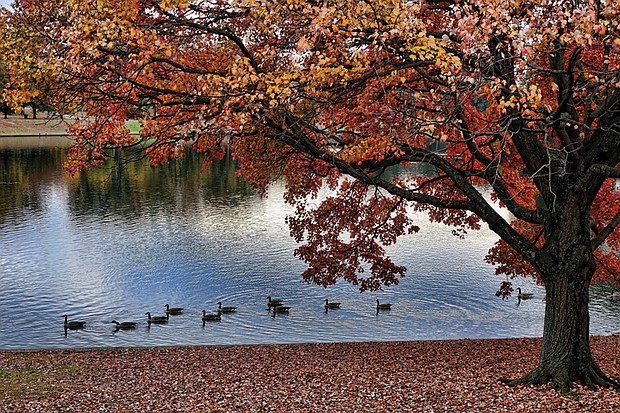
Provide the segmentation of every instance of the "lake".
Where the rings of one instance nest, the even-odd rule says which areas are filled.
[[[173,165],[153,170],[143,161],[126,165],[119,174],[104,168],[70,178],[61,168],[65,158],[64,142],[35,138],[21,138],[19,144],[0,144],[0,301],[4,307],[0,327],[0,349],[96,348],[103,347],[411,340],[542,336],[544,289],[527,280],[515,280],[515,285],[535,294],[533,299],[518,303],[516,296],[503,301],[494,295],[502,280],[482,259],[498,237],[487,229],[470,233],[463,239],[455,238],[448,227],[429,223],[423,215],[415,215],[422,231],[403,240],[389,251],[397,263],[408,267],[408,275],[397,285],[378,292],[361,293],[344,281],[328,288],[305,284],[300,277],[305,265],[292,255],[296,246],[283,219],[292,209],[282,201],[283,185],[275,184],[265,199],[236,176],[234,162],[228,157],[201,174],[202,159],[191,155]],[[620,302],[609,301],[610,288],[596,287],[592,289],[591,330],[592,334],[620,333]],[[237,313],[223,315],[220,322],[202,323],[201,310],[216,311],[216,302],[238,307]],[[145,312],[163,316],[166,303],[186,310],[163,325],[148,325]],[[291,307],[290,314],[269,314],[266,297],[282,298]],[[86,329],[64,332],[62,314],[73,320],[86,320]],[[112,320],[139,322],[135,330],[115,331]],[[342,309],[324,311],[324,298],[342,303]],[[390,311],[375,312],[376,299],[394,304]]]

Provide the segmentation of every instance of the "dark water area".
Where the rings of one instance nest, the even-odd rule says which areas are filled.
[[[533,299],[518,303],[516,296],[503,301],[494,295],[502,279],[482,259],[498,237],[485,228],[462,239],[452,236],[449,228],[429,223],[423,215],[414,216],[422,229],[389,250],[395,261],[408,267],[408,276],[398,285],[379,292],[360,293],[344,281],[328,288],[305,284],[300,275],[305,266],[292,255],[296,246],[283,219],[292,209],[282,201],[283,185],[275,183],[266,198],[261,198],[235,174],[235,163],[228,157],[201,172],[202,159],[192,154],[177,163],[153,170],[145,161],[134,162],[115,172],[114,168],[101,168],[72,178],[61,168],[67,154],[62,145],[24,145],[23,138],[18,147],[0,144],[0,298],[3,308],[0,324],[0,349],[86,348],[97,347],[369,341],[541,336],[544,310],[544,289],[526,280],[516,280],[516,285],[535,294]],[[591,333],[608,334],[620,332],[620,302],[609,301],[609,288],[593,287],[591,307]],[[218,301],[238,308],[236,313],[223,315],[221,321],[202,325],[201,310],[214,311]],[[186,308],[182,315],[172,316],[166,325],[147,325],[145,312],[163,316],[165,304]],[[285,299],[291,313],[273,316],[266,310],[266,296]],[[86,321],[86,329],[64,332],[62,315]],[[112,320],[139,322],[135,330],[115,331]],[[323,299],[342,302],[342,309],[324,311]],[[394,304],[392,310],[376,313],[375,299]]]

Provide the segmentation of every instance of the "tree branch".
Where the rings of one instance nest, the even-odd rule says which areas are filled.
[[[620,167],[612,167],[607,165],[601,164],[593,164],[589,169],[590,173],[608,178],[620,178]]]
[[[490,205],[477,188],[473,186],[464,172],[459,170],[437,154],[418,148],[409,148],[405,161],[422,161],[435,166],[444,171],[450,179],[465,195],[466,200],[435,197],[402,187],[367,173],[359,165],[353,165],[339,158],[330,151],[319,148],[311,139],[307,138],[300,126],[300,120],[288,112],[285,117],[286,123],[286,130],[283,125],[267,117],[268,126],[276,130],[276,139],[300,152],[304,153],[333,165],[341,172],[354,178],[365,184],[383,188],[391,194],[407,200],[440,208],[456,209],[470,211],[474,213],[485,221],[490,228],[535,266],[541,252],[537,247],[519,233]]]
[[[601,246],[608,236],[611,235],[620,223],[620,209],[612,219],[609,224],[602,229],[592,240],[592,251],[596,250],[597,248]]]

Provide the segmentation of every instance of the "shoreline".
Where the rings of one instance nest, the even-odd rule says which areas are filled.
[[[550,388],[532,387],[508,387],[499,382],[500,377],[519,377],[536,366],[542,340],[538,338],[510,338],[506,339],[484,339],[335,343],[190,346],[56,350],[0,351],[0,411],[13,412],[57,411],[70,412],[98,411],[103,412],[429,412],[548,412],[564,411],[609,412],[620,411],[620,392],[608,389],[589,390],[577,385],[570,394],[563,395]],[[590,337],[593,355],[606,374],[620,381],[620,335]]]
[[[0,139],[11,138],[33,138],[56,137],[68,137],[70,136],[66,133],[33,133],[27,134],[29,133],[13,134],[4,134],[0,133]]]
[[[5,353],[40,353],[71,352],[82,353],[80,352],[115,351],[150,350],[161,349],[177,349],[181,350],[185,349],[208,348],[218,349],[219,348],[242,347],[294,346],[323,345],[366,345],[379,344],[402,343],[442,343],[475,341],[514,340],[542,340],[542,337],[496,337],[494,338],[471,338],[437,339],[401,340],[365,341],[311,342],[284,342],[280,343],[220,344],[195,344],[185,345],[181,344],[163,345],[121,346],[84,347],[74,348],[55,347],[47,348],[0,349],[0,354]],[[607,335],[593,335],[590,337],[603,337],[620,336],[620,332]]]
[[[542,336],[524,336],[522,337],[502,337],[470,338],[434,339],[398,340],[366,341],[340,341],[334,342],[330,341],[320,342],[292,342],[270,343],[246,343],[224,344],[187,344],[155,345],[121,346],[81,347],[76,348],[64,347],[36,348],[0,348],[0,354],[5,353],[32,353],[77,352],[116,351],[121,350],[125,351],[138,350],[171,349],[217,348],[244,347],[294,346],[318,345],[349,344],[353,345],[403,343],[445,343],[456,342],[479,341],[529,340],[542,340]],[[603,335],[595,335],[591,334],[591,339],[611,337],[620,337],[620,333],[611,333]],[[620,347],[618,355],[620,358]]]
[[[69,118],[62,119],[57,115],[49,114],[46,112],[38,112],[37,119],[28,118],[24,120],[23,116],[12,114],[6,120],[0,113],[0,138],[38,137],[69,137],[67,130],[67,125],[75,121]],[[138,135],[139,124],[136,120],[126,121],[126,126],[132,135]]]
[[[7,119],[0,115],[0,137],[19,137],[27,135],[31,136],[48,135],[62,135],[67,136],[66,126],[63,121],[56,117],[51,117],[45,112],[41,112],[36,119],[29,118],[25,119],[20,115],[10,114]]]
[[[36,147],[61,147],[65,148],[71,145],[72,139],[67,133],[65,124],[61,122],[58,118],[48,118],[46,113],[40,113],[38,119],[25,119],[20,115],[9,115],[8,119],[4,119],[0,114],[0,149],[16,149]]]

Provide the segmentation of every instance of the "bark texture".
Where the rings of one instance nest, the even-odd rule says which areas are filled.
[[[560,278],[546,285],[547,295],[543,340],[539,366],[524,377],[513,380],[505,380],[510,385],[529,384],[543,385],[551,381],[558,389],[568,390],[573,382],[580,382],[584,385],[590,387],[602,386],[618,388],[618,384],[605,375],[600,369],[592,356],[590,347],[588,301],[588,283],[573,283],[565,278]]]
[[[539,366],[524,377],[514,380],[505,380],[510,384],[543,384],[551,382],[558,388],[567,391],[573,382],[579,382],[588,387],[598,386],[619,388],[617,383],[604,374],[593,359],[590,346],[589,320],[589,288],[596,266],[593,258],[591,242],[591,231],[588,220],[589,212],[583,199],[579,198],[580,194],[567,194],[565,203],[556,205],[559,212],[550,214],[552,218],[546,224],[547,239],[543,250],[545,256],[553,259],[541,260],[538,267],[546,288],[546,304],[542,347]]]

